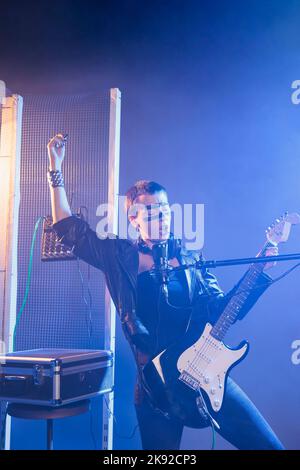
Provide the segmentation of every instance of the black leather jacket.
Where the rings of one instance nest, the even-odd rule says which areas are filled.
[[[60,241],[64,244],[73,249],[73,253],[81,259],[93,266],[103,271],[110,294],[120,318],[125,335],[132,349],[138,366],[146,363],[151,353],[149,346],[149,333],[138,317],[136,312],[137,292],[137,279],[139,263],[138,247],[136,243],[130,240],[122,239],[117,236],[104,238],[99,238],[95,231],[91,229],[88,223],[77,216],[73,215],[55,223],[53,227]],[[191,301],[197,296],[205,294],[206,315],[209,315],[203,320],[214,323],[230,298],[235,292],[243,278],[237,283],[229,293],[225,295],[221,289],[215,276],[206,269],[185,269],[189,288],[189,293]],[[252,291],[246,302],[240,311],[239,320],[244,317],[272,281],[269,275],[262,272],[258,279],[256,288]],[[180,264],[187,264],[199,259],[201,252],[189,250],[182,247],[177,257]]]

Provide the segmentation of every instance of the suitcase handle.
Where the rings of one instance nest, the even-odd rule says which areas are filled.
[[[12,375],[8,375],[4,377],[4,382],[6,381],[10,382],[15,381],[25,381],[29,378],[25,376]]]

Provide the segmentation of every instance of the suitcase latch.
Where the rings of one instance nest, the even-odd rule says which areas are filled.
[[[43,367],[39,365],[35,365],[34,368],[33,373],[33,377],[34,385],[42,385],[42,384],[44,380],[43,371]]]

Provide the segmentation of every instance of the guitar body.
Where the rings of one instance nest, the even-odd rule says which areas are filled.
[[[247,342],[242,342],[237,349],[230,349],[221,341],[216,340],[210,333],[213,325],[207,323],[200,337],[195,337],[195,329],[192,324],[182,339],[163,351],[144,366],[143,371],[144,385],[156,407],[162,411],[179,419],[184,425],[195,428],[205,427],[207,424],[199,412],[196,399],[199,395],[198,389],[200,388],[208,410],[217,412],[221,409],[226,385],[226,380],[229,370],[244,358],[248,351],[249,346]]]

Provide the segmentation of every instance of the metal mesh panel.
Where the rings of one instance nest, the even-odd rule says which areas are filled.
[[[51,214],[50,197],[46,174],[48,167],[48,160],[46,146],[50,137],[61,131],[69,134],[65,160],[63,167],[66,191],[74,214],[81,205],[88,209],[88,222],[94,230],[96,226],[96,208],[101,203],[107,202],[108,186],[108,157],[110,96],[107,92],[102,94],[84,94],[72,96],[24,96],[21,159],[21,197],[19,227],[18,262],[18,288],[17,313],[20,309],[25,292],[31,242],[35,224],[40,215]],[[20,350],[44,347],[63,348],[103,348],[104,330],[104,296],[105,290],[104,277],[101,272],[81,261],[74,261],[43,263],[40,256],[42,222],[38,231],[34,252],[31,282],[28,300],[17,329],[15,350]],[[84,301],[84,297],[89,298],[85,283],[90,274],[90,288],[92,296],[92,335],[89,341],[89,312]],[[84,296],[78,266],[80,266],[85,282]]]

